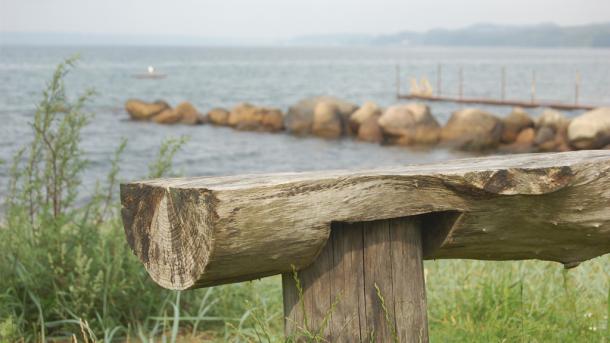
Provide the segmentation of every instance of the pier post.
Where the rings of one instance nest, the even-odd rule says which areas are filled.
[[[503,66],[501,70],[501,100],[504,101],[506,97],[506,68]]]
[[[580,86],[581,80],[581,76],[579,72],[576,73],[575,84],[575,105],[578,105],[579,103]]]
[[[536,70],[533,70],[532,72],[531,91],[531,102],[533,105],[536,101]]]
[[[400,98],[400,65],[397,63],[395,67],[396,79],[396,94],[397,98]]]
[[[437,96],[439,96],[439,98],[442,94],[442,65],[439,63],[438,62],[437,69]]]
[[[462,100],[463,98],[463,69],[461,66],[459,69],[459,91],[458,89],[459,99]]]

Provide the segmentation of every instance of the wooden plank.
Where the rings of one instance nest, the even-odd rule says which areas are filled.
[[[537,259],[561,262],[569,266],[610,252],[610,149],[562,153],[511,155],[449,161],[438,164],[400,167],[361,171],[333,171],[216,177],[163,179],[129,183],[121,186],[122,213],[128,242],[155,281],[166,288],[185,289],[247,280],[291,271],[293,264],[298,270],[312,263],[329,240],[331,222],[363,222],[425,214],[443,219],[429,221],[433,227],[424,228],[426,258],[463,258],[496,260]]]
[[[320,333],[317,339],[330,342],[392,342],[428,342],[427,322],[420,228],[423,221],[416,217],[349,224],[345,223],[333,223],[331,236],[322,252],[310,266],[299,271],[298,278],[304,289],[318,289],[302,298],[308,313],[285,327],[286,335],[297,341],[310,341],[313,333]],[[301,304],[295,296],[298,292],[294,279],[284,279],[284,304],[287,316],[295,319],[294,312],[302,312]],[[324,288],[317,287],[321,280],[329,283],[330,287]],[[307,326],[309,334],[302,332]],[[309,320],[306,326],[304,316]]]
[[[392,259],[392,277],[394,293],[394,308],[397,333],[396,337],[399,342],[427,342],[429,338],[427,329],[428,325],[423,260],[423,248],[421,230],[425,221],[418,217],[413,217],[408,220],[402,219],[390,220],[390,235]]]
[[[333,223],[331,231],[333,250],[333,271],[331,279],[332,301],[336,303],[336,307],[332,315],[330,326],[331,332],[330,341],[337,342],[350,342],[349,338],[356,338],[360,339],[366,335],[367,331],[364,297],[363,244],[363,229],[361,223],[348,224],[344,223]]]
[[[369,330],[366,336],[371,337],[377,342],[382,342],[391,341],[395,330],[394,297],[392,274],[391,247],[389,228],[389,223],[387,220],[364,223],[364,286],[367,326]],[[386,322],[386,315],[390,320]],[[385,304],[382,307],[382,299]]]
[[[285,330],[288,336],[307,332],[314,335],[329,336],[330,326],[328,325],[323,326],[322,320],[327,317],[327,313],[331,307],[331,277],[329,272],[332,268],[333,254],[331,243],[323,248],[315,263],[308,268],[297,273],[297,278],[303,291],[300,295],[293,273],[283,273],[283,288],[285,323]]]

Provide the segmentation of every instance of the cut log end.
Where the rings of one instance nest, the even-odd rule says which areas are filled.
[[[165,288],[180,290],[197,287],[196,283],[208,264],[213,236],[210,228],[217,215],[210,210],[215,200],[211,193],[201,189],[174,191],[169,188],[140,183],[133,183],[121,186],[122,217],[128,242],[133,252],[142,262],[153,280]]]

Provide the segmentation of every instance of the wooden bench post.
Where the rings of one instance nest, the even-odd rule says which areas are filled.
[[[314,263],[296,274],[288,273],[282,274],[286,336],[299,340],[313,334],[330,342],[371,342],[428,342],[427,320],[421,233],[421,220],[417,217],[404,218],[351,224],[343,223],[332,223],[330,239]]]
[[[299,341],[316,336],[331,342],[377,341],[428,342],[424,277],[422,259],[461,258],[488,260],[511,260],[534,259],[553,261],[572,267],[586,260],[610,253],[610,150],[546,154],[529,154],[456,160],[431,165],[409,166],[363,171],[333,171],[215,177],[161,179],[121,184],[122,216],[128,243],[155,282],[166,288],[182,290],[245,281],[278,274],[283,275],[286,334]]]

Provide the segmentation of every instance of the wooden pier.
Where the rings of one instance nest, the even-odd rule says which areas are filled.
[[[602,105],[584,104],[580,102],[580,95],[581,77],[580,72],[576,74],[574,85],[574,98],[573,102],[567,102],[543,100],[539,100],[536,95],[537,83],[537,74],[535,70],[532,71],[531,80],[531,96],[529,100],[506,99],[506,85],[507,75],[505,66],[501,68],[500,94],[499,98],[468,97],[464,95],[464,75],[463,68],[459,68],[458,73],[458,96],[442,94],[443,87],[442,80],[442,65],[438,64],[437,68],[436,89],[433,94],[432,89],[422,92],[417,89],[405,94],[401,93],[401,81],[400,66],[396,65],[396,95],[398,99],[451,102],[466,104],[475,104],[501,106],[507,106],[528,108],[545,107],[561,110],[591,110]]]
[[[441,96],[432,95],[398,94],[398,99],[418,100],[429,101],[436,101],[451,102],[467,104],[476,104],[502,106],[508,106],[528,108],[543,107],[547,107],[560,110],[590,110],[600,106],[584,104],[574,104],[548,101],[538,101],[508,100],[485,98],[476,98]]]

